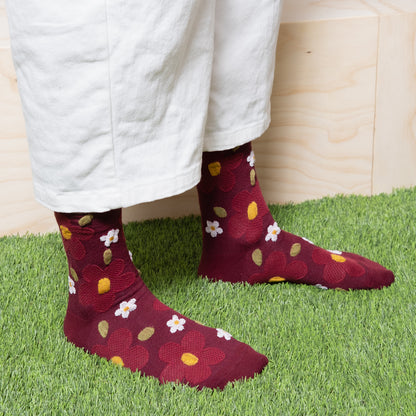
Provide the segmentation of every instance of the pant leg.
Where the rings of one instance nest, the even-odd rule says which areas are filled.
[[[268,128],[270,121],[270,100],[274,76],[276,46],[279,28],[282,0],[218,0],[216,8],[214,58],[209,107],[205,134],[204,151],[214,151],[228,149],[245,143],[260,136]]]
[[[210,87],[213,49],[215,0],[87,0],[72,0],[7,0],[7,6],[13,54],[25,119],[31,157],[35,195],[42,204],[56,211],[67,212],[106,211],[176,194],[192,187],[199,181],[201,158]]]

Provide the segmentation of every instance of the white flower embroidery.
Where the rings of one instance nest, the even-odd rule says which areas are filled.
[[[119,229],[111,229],[107,234],[100,237],[100,241],[103,241],[106,247],[110,247],[111,244],[114,243],[118,242],[118,239]]]
[[[343,253],[341,251],[335,250],[326,250],[333,254],[338,255],[342,255]]]
[[[250,154],[247,158],[247,162],[249,163],[250,167],[254,167],[255,163],[255,155],[253,149]]]
[[[75,283],[73,279],[69,276],[68,277],[69,293],[72,294],[76,294]]]
[[[314,286],[320,289],[327,290],[328,288],[328,287],[318,284],[317,284]]]
[[[223,338],[228,341],[232,338],[231,334],[224,330],[220,328],[217,328],[217,337],[219,338]]]
[[[303,240],[313,245],[314,245],[314,243],[308,239],[304,237],[302,237]]]
[[[273,223],[275,224],[268,226],[267,232],[268,230],[268,233],[265,238],[265,241],[273,240],[271,241],[276,242],[281,231],[276,222]]]
[[[136,301],[135,297],[127,302],[125,301],[121,302],[118,310],[115,311],[115,316],[122,316],[122,318],[128,318],[129,314],[137,308]]]
[[[218,221],[214,221],[212,222],[208,220],[207,221],[207,225],[205,229],[206,232],[212,236],[210,237],[217,237],[218,234],[222,234],[223,233],[223,229],[221,228],[219,223]]]
[[[186,321],[186,320],[182,318],[178,318],[178,316],[177,315],[173,315],[171,320],[167,321],[167,325],[170,329],[170,331],[172,334],[176,332],[177,331],[181,331],[184,329],[184,325]]]

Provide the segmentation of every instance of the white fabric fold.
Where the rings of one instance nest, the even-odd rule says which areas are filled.
[[[270,123],[270,98],[274,75],[275,55],[281,4],[280,0],[143,0],[72,0],[6,0],[13,56],[24,113],[32,166],[35,195],[38,201],[54,211],[67,212],[100,212],[163,198],[186,191],[199,182],[202,152],[227,149],[259,137]]]

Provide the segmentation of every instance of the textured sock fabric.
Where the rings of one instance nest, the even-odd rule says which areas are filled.
[[[352,289],[372,289],[390,285],[394,280],[393,273],[380,265],[365,258],[351,253],[324,250],[306,239],[281,230],[271,215],[262,195],[254,165],[255,159],[250,142],[233,150],[214,152],[205,152],[203,156],[202,177],[198,190],[203,232],[203,250],[199,267],[199,274],[213,280],[254,283],[287,281],[314,285],[321,288]]]
[[[140,370],[142,374],[158,378],[162,383],[172,381],[199,387],[223,388],[228,382],[244,378],[249,378],[262,371],[268,361],[265,356],[256,352],[249,346],[236,340],[225,330],[206,327],[187,318],[163,304],[148,290],[131,260],[125,241],[120,209],[104,213],[88,215],[55,213],[60,230],[69,265],[69,297],[68,308],[64,323],[64,332],[69,341],[91,353],[96,354],[133,371]]]

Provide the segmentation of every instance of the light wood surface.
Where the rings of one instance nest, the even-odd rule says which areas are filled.
[[[338,193],[371,195],[381,192],[389,192],[395,187],[416,185],[416,50],[416,0],[286,0],[282,15],[282,23],[277,52],[277,67],[272,100],[272,123],[265,135],[254,143],[258,174],[267,202],[296,202]],[[57,230],[52,213],[34,200],[24,123],[11,56],[4,2],[0,0],[0,191],[3,196],[0,208],[0,235],[31,232],[36,233]],[[124,211],[124,222],[157,217],[198,214],[197,191],[191,190],[182,195],[129,208]]]
[[[394,15],[416,13],[416,0],[285,0],[282,16],[282,22],[287,23],[333,20],[368,17],[390,16]]]
[[[272,101],[272,125],[261,140],[255,142],[258,156],[259,177],[268,201],[273,202],[301,201],[326,195],[349,193],[371,194],[372,155],[375,102],[377,47],[377,17],[362,19],[349,19],[341,25],[335,20],[283,25],[278,50],[279,58]]]
[[[375,126],[374,149],[373,193],[390,192],[393,187],[408,187],[416,184],[416,56],[416,14],[404,14],[399,16],[384,16],[380,22],[380,42],[377,93],[377,108]]]

